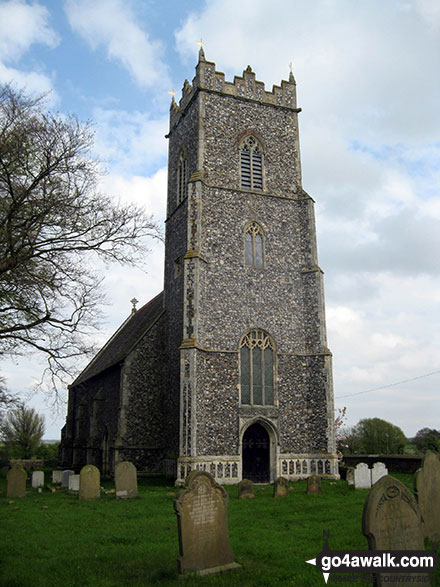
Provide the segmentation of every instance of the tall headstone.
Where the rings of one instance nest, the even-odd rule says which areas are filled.
[[[423,526],[424,536],[430,538],[431,541],[436,542],[440,541],[440,458],[438,454],[428,450],[422,462],[422,467],[416,473],[414,477],[414,489],[424,522]]]
[[[307,494],[317,494],[321,493],[321,477],[317,475],[312,475],[307,478]]]
[[[237,496],[241,499],[250,499],[255,498],[255,496],[253,486],[253,482],[248,479],[243,479],[238,485],[238,489],[239,495]]]
[[[371,488],[371,471],[366,463],[359,463],[356,467],[354,473],[354,481],[356,489],[367,489]]]
[[[384,476],[388,475],[388,471],[387,468],[384,463],[380,462],[375,462],[371,470],[371,485],[374,485],[378,480]]]
[[[238,564],[234,562],[232,550],[230,546],[227,513],[228,493],[215,480],[209,473],[194,470],[186,479],[184,488],[174,502],[174,508],[177,515],[179,539],[179,548],[178,569],[180,573],[191,572],[196,572],[201,575],[219,572],[226,570],[241,568]]]
[[[52,473],[52,483],[54,484],[58,484],[62,483],[62,474],[63,472],[59,470],[53,470]]]
[[[68,479],[69,481],[69,476],[74,474],[74,471],[72,470],[64,470],[62,473],[62,479],[61,483],[62,487],[68,488],[68,483],[69,485]]]
[[[80,472],[79,499],[86,500],[92,500],[100,498],[100,473],[97,467],[90,464],[83,467]]]
[[[124,461],[117,464],[115,468],[115,486],[116,498],[130,498],[137,497],[138,493],[137,480],[137,474],[136,467],[130,462]]]
[[[274,498],[287,497],[289,494],[289,490],[288,479],[284,477],[279,477],[275,480],[274,485],[274,489],[273,496]]]
[[[411,492],[398,480],[390,476],[385,476],[375,483],[368,495],[364,505],[362,521],[362,533],[367,537],[369,549],[373,551],[380,550],[424,550],[424,543],[422,529],[422,519],[419,507]],[[380,573],[376,575],[377,585],[386,585],[390,582],[395,580],[395,574]]]
[[[18,498],[25,497],[26,493],[26,480],[27,476],[26,472],[23,468],[20,463],[14,463],[10,469],[7,474],[7,497],[12,498]]]
[[[44,472],[42,471],[34,471],[32,474],[31,482],[32,488],[36,488],[43,487],[44,485]]]
[[[68,491],[76,494],[79,492],[80,482],[80,475],[74,474],[69,476],[68,483]]]

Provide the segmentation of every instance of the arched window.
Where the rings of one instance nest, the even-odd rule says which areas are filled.
[[[271,338],[263,331],[254,329],[244,336],[240,344],[240,371],[241,393],[241,403],[249,405],[274,405],[274,371],[275,367],[274,354],[275,347]]]
[[[263,159],[261,147],[259,145],[257,140],[252,136],[247,136],[241,144],[240,147],[241,183],[241,187],[245,189],[251,189],[261,191],[263,188]]]
[[[177,204],[179,204],[183,201],[187,194],[187,160],[183,153],[182,153],[179,158],[177,173]]]
[[[247,228],[245,234],[245,264],[249,266],[259,267],[263,267],[264,263],[263,250],[263,232],[260,226],[256,222],[252,222]]]

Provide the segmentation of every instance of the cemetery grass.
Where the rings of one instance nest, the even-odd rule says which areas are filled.
[[[116,500],[114,494],[103,494],[99,501],[86,502],[64,492],[51,493],[46,489],[41,493],[28,488],[26,498],[11,500],[5,497],[5,479],[0,479],[0,585],[7,587],[96,587],[109,587],[159,585],[181,585],[257,586],[286,585],[309,586],[324,585],[323,577],[316,568],[304,561],[315,558],[323,547],[323,530],[330,532],[329,546],[333,550],[367,550],[367,542],[361,531],[361,515],[368,490],[355,490],[343,481],[322,481],[323,490],[321,495],[306,495],[306,481],[290,483],[292,489],[288,498],[272,499],[272,486],[255,486],[255,500],[238,500],[236,486],[225,486],[230,496],[228,509],[230,537],[235,560],[243,566],[242,570],[207,577],[181,576],[177,575],[178,540],[176,519],[172,503],[179,490],[164,478],[140,478],[139,483],[139,498],[129,500]],[[412,475],[394,474],[402,481],[412,490]],[[431,585],[440,585],[440,575],[438,571],[432,577]],[[367,575],[357,575],[360,584],[367,584]],[[102,485],[108,489],[113,486],[110,480]]]

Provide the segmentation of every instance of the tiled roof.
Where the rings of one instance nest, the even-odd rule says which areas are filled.
[[[75,380],[71,386],[75,386],[93,377],[124,360],[135,345],[147,332],[164,310],[163,305],[163,291],[134,313],[130,315],[89,364]]]

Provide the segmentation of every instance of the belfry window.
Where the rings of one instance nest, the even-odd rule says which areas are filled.
[[[261,191],[263,188],[263,159],[261,149],[256,139],[252,136],[247,136],[241,144],[240,151],[241,179],[241,187],[245,189],[251,189]]]
[[[178,167],[177,172],[177,204],[179,204],[183,201],[187,194],[187,161],[186,157],[182,154],[179,159]]]
[[[253,222],[248,227],[245,233],[245,264],[248,266],[263,267],[263,233],[261,227],[257,223]]]
[[[241,404],[252,405],[274,405],[274,344],[271,338],[263,331],[254,329],[249,332],[242,340],[240,344],[240,370]]]

